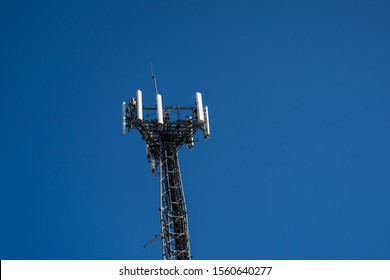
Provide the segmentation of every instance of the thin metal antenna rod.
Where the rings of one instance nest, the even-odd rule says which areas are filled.
[[[146,243],[143,247],[145,248],[149,245],[156,241],[156,240],[161,239],[161,235],[155,235],[155,237]]]
[[[154,86],[156,95],[158,94],[157,84],[157,80],[154,74],[153,67],[152,63],[150,64],[151,66],[151,70],[152,78],[154,82]]]

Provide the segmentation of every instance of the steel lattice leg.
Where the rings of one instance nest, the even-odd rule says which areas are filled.
[[[160,209],[161,213],[161,220],[162,232],[161,232],[163,251],[163,259],[168,259],[187,260],[191,258],[190,252],[188,224],[187,211],[185,202],[177,151],[176,147],[173,145],[161,144],[160,163],[160,179],[161,205]]]

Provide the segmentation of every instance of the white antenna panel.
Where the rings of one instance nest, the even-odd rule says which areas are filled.
[[[160,94],[156,94],[156,100],[157,114],[157,118],[158,124],[163,124],[163,113],[162,100],[162,96]]]
[[[123,129],[122,131],[125,136],[126,133],[126,123],[127,125],[126,116],[126,102],[123,102],[122,105],[122,121]]]
[[[137,90],[137,98],[136,102],[137,110],[137,119],[142,121],[143,119],[142,102],[142,94],[141,90]]]
[[[204,114],[203,109],[202,98],[201,93],[197,92],[196,93],[196,104],[197,110],[198,122],[204,123]]]
[[[193,129],[191,126],[190,131],[190,135],[189,140],[188,147],[190,150],[194,148],[194,140],[193,133]]]
[[[209,121],[208,106],[205,106],[204,109],[204,113],[206,122],[205,127],[204,134],[206,138],[209,138],[210,134],[210,126]]]

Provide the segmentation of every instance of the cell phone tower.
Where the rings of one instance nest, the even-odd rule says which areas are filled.
[[[162,102],[162,97],[157,90],[156,80],[153,74],[155,89],[156,102],[154,107],[148,107],[143,105],[141,90],[137,90],[136,97],[129,100],[129,103],[123,102],[122,107],[123,129],[123,134],[125,134],[131,129],[137,129],[146,143],[146,154],[147,158],[150,163],[152,174],[159,168],[160,182],[160,210],[161,232],[159,237],[162,241],[162,256],[164,260],[191,260],[190,247],[190,241],[188,225],[188,218],[178,155],[178,151],[183,145],[187,145],[190,150],[194,147],[194,135],[199,129],[202,130],[205,138],[209,138],[210,134],[210,129],[208,111],[208,106],[203,107],[201,93],[195,92],[195,105],[185,107],[177,106],[163,107]]]

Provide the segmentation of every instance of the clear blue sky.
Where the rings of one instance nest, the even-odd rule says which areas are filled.
[[[1,136],[0,259],[161,259],[161,245],[158,241],[145,250],[141,246],[160,232],[159,215],[159,179],[151,175],[140,135],[135,130],[124,137],[121,132],[121,102],[135,96],[137,88],[143,91],[145,104],[154,105],[154,96],[149,65],[153,62],[164,105],[188,105],[193,103],[195,90],[202,92],[204,104],[209,106],[211,122],[211,140],[204,141],[201,134],[193,152],[183,148],[180,153],[182,174],[190,221],[191,252],[195,259],[390,259],[390,5],[388,1],[66,1],[0,1],[0,94]]]

